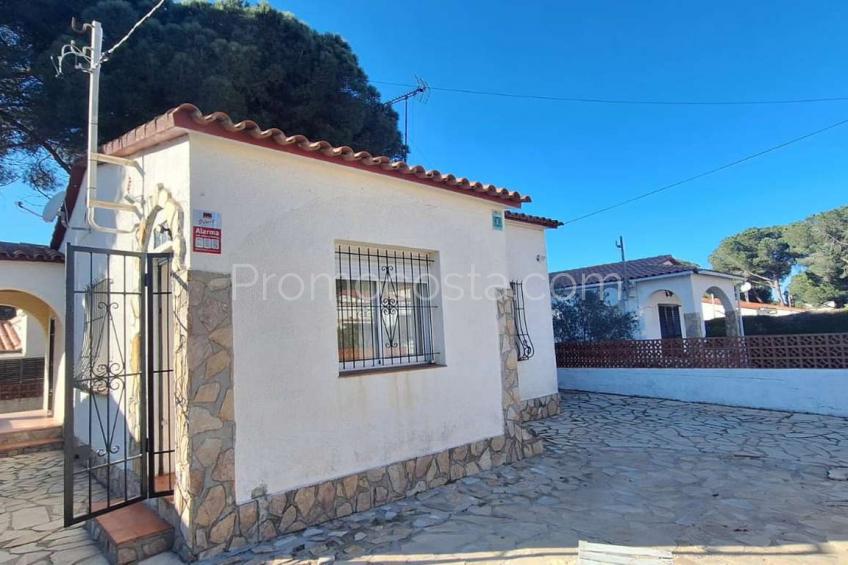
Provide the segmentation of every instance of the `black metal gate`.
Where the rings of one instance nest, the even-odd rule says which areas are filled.
[[[173,430],[170,417],[173,413],[172,355],[172,325],[170,254],[151,254],[73,246],[69,245],[66,254],[65,441],[64,524],[70,525],[150,497],[172,493],[173,451]]]

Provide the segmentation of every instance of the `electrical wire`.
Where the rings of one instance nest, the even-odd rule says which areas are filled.
[[[656,194],[705,177],[730,168],[759,157],[794,144],[848,123],[848,119],[844,119],[827,126],[762,150],[678,181],[654,189],[605,207],[601,208],[566,221],[566,225],[609,211]]]
[[[834,102],[843,102],[848,101],[848,97],[832,97],[764,100],[722,100],[704,101],[670,100],[620,99],[557,96],[534,94],[526,94],[432,86],[428,86],[430,90],[464,94],[549,101],[578,103],[624,105],[680,106],[731,106],[754,105],[779,105]],[[380,84],[403,87],[415,87],[416,85],[405,83],[386,81],[370,81],[376,84]]]
[[[159,2],[152,7],[143,17],[138,20],[124,36],[102,55],[100,61],[101,63],[107,60],[111,54],[127,41],[133,33],[161,7],[165,2],[165,0],[159,0]]]

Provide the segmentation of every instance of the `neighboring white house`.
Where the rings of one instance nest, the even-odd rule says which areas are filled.
[[[727,323],[727,335],[742,335],[741,320],[737,286],[745,280],[737,276],[704,269],[676,259],[670,255],[657,256],[550,273],[551,286],[556,297],[566,298],[586,292],[602,292],[608,304],[621,304],[626,310],[637,314],[639,323],[638,339],[653,339],[683,337],[702,337],[706,336],[703,300],[706,295],[723,304],[722,313]],[[626,294],[621,291],[624,287],[628,288]]]
[[[96,191],[88,190],[84,167],[73,169],[62,220],[57,225],[51,246],[65,253],[69,274],[69,374],[75,380],[65,425],[75,425],[71,459],[89,448],[91,461],[111,462],[139,454],[146,405],[138,404],[145,369],[155,375],[148,433],[156,433],[156,472],[173,484],[179,550],[185,558],[205,557],[367,508],[539,452],[542,445],[520,422],[559,411],[544,231],[561,223],[512,211],[530,199],[517,192],[268,129],[248,121],[235,124],[223,112],[205,116],[192,105],[182,105],[102,147]],[[121,414],[112,436],[95,438],[84,422],[93,413]],[[108,210],[92,200],[133,204],[135,212]],[[91,230],[86,215],[104,229]]]

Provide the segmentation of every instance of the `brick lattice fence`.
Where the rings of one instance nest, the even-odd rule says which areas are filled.
[[[848,332],[842,333],[698,338],[662,339],[558,343],[556,347],[557,366],[561,368],[771,368],[848,369]]]

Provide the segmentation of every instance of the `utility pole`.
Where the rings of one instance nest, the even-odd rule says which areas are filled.
[[[87,121],[86,198],[86,221],[89,227],[105,233],[118,234],[134,233],[135,227],[125,228],[102,226],[97,223],[95,217],[95,209],[106,209],[118,212],[131,212],[140,219],[141,215],[138,203],[132,200],[128,194],[124,196],[125,203],[98,199],[97,186],[97,163],[105,163],[134,168],[140,170],[139,164],[134,160],[98,153],[98,127],[100,76],[102,66],[118,48],[128,41],[132,34],[150,18],[164,5],[165,0],[159,0],[156,4],[130,28],[130,30],[107,51],[102,51],[103,33],[101,24],[97,19],[78,28],[73,18],[70,27],[79,34],[90,33],[90,47],[80,47],[73,41],[62,46],[59,55],[51,58],[55,66],[57,77],[62,75],[65,57],[73,58],[75,68],[89,75],[88,117]]]
[[[416,96],[423,95],[429,91],[429,85],[422,79],[417,77],[417,86],[412,90],[398,96],[386,102],[386,106],[392,106],[400,102],[403,102],[404,110],[404,143],[403,158],[405,161],[408,156],[408,101]]]
[[[621,285],[621,293],[620,302],[622,306],[622,309],[626,310],[629,289],[628,291],[629,286],[628,282],[627,265],[625,247],[623,236],[620,235],[618,239],[615,243],[616,247],[620,250],[620,254],[622,266],[622,271],[623,281]]]

